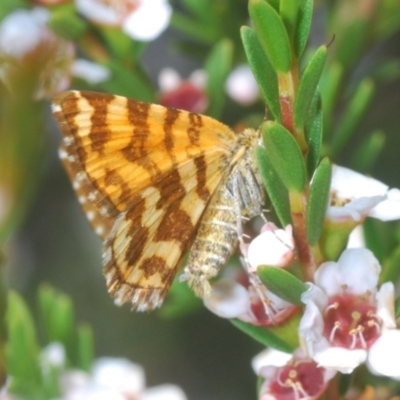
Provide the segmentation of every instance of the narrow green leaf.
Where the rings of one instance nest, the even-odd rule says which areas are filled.
[[[8,391],[13,394],[26,395],[30,398],[34,399],[41,390],[41,374],[39,364],[39,348],[37,342],[35,329],[31,314],[23,300],[16,292],[11,291],[9,295],[7,315],[8,334],[8,341],[6,345],[6,362],[8,374],[13,377]]]
[[[294,33],[296,28],[298,14],[299,6],[299,0],[280,0],[280,14],[285,26],[288,33],[289,38],[293,38]]]
[[[262,128],[265,147],[268,157],[279,177],[289,192],[294,191],[298,193],[302,192],[306,183],[306,168],[302,153],[296,141],[289,131],[281,125],[275,122],[267,121]]]
[[[246,27],[241,27],[241,36],[244,48],[249,64],[261,90],[261,91],[271,113],[276,121],[281,122],[281,113],[279,100],[278,81],[277,75],[263,49],[253,29]]]
[[[267,0],[269,4],[273,7],[275,11],[279,13],[280,5],[280,0]]]
[[[343,27],[338,35],[336,41],[336,54],[335,59],[347,70],[352,67],[354,63],[358,60],[362,54],[369,36],[367,19],[361,16],[355,16],[351,19],[351,23]]]
[[[326,157],[321,162],[314,174],[311,185],[307,210],[307,236],[309,244],[313,246],[318,242],[321,234],[329,198],[332,170],[330,162]]]
[[[207,92],[210,104],[208,109],[207,114],[215,118],[220,118],[226,97],[224,87],[225,81],[231,69],[233,54],[233,45],[231,41],[227,39],[223,39],[214,46],[206,60],[205,64],[205,68],[207,76]]]
[[[264,285],[272,292],[281,298],[293,304],[296,304],[302,306],[304,305],[301,300],[302,293],[307,290],[307,286],[301,281],[293,275],[283,269],[272,266],[259,266],[257,269],[257,273]]]
[[[305,130],[307,141],[309,148],[307,159],[307,168],[309,176],[312,176],[318,164],[320,157],[320,153],[322,144],[323,132],[323,115],[321,99],[319,91],[317,90],[311,105],[309,115],[305,123]]]
[[[385,145],[386,141],[386,136],[384,132],[378,130],[373,132],[362,141],[356,150],[355,150],[351,161],[352,169],[365,172],[370,171],[375,164],[383,149]]]
[[[89,372],[94,359],[94,342],[93,333],[91,327],[87,324],[83,324],[78,327],[77,354],[78,352],[77,361],[77,367],[84,371]]]
[[[255,154],[262,179],[274,209],[281,223],[284,227],[292,223],[290,213],[290,206],[287,189],[283,184],[272,165],[264,148],[260,146],[256,148]]]
[[[50,325],[50,321],[53,305],[56,301],[56,297],[55,290],[50,286],[46,284],[42,284],[38,291],[38,303],[41,322],[46,343],[50,343],[51,341]]]
[[[251,337],[265,346],[274,348],[283,352],[291,353],[294,351],[294,347],[282,340],[277,336],[273,332],[267,328],[250,324],[242,321],[238,319],[230,319],[231,323],[239,329]]]
[[[339,379],[339,387],[338,387],[341,399],[343,397],[344,397],[350,388],[354,378],[354,374],[340,374]]]
[[[366,218],[363,225],[363,230],[365,243],[365,247],[371,250],[377,259],[382,263],[385,258],[385,255],[388,254],[388,245],[393,238],[390,235],[381,222],[373,218]]]
[[[64,294],[58,293],[54,304],[53,305],[50,316],[50,342],[57,341],[63,343],[67,351],[67,355],[71,355],[72,349],[72,344],[74,325],[74,316],[73,305],[71,299]]]
[[[305,70],[300,82],[294,105],[294,122],[297,129],[302,129],[306,119],[313,99],[325,64],[327,51],[326,46],[321,46],[316,52],[310,61]]]
[[[296,57],[300,58],[306,46],[308,38],[312,20],[313,10],[313,0],[301,0],[300,2],[297,21],[296,27],[296,31],[294,37],[294,49]]]
[[[67,3],[69,4],[63,4],[54,9],[54,10],[50,15],[47,25],[59,36],[72,41],[77,41],[84,33],[88,27],[88,24],[81,18],[77,15],[75,7],[73,4]]]
[[[215,0],[205,0],[201,1],[195,0],[183,0],[182,2],[189,12],[199,18],[205,20],[210,13],[210,9],[212,6],[212,2]]]
[[[334,108],[336,104],[339,91],[340,91],[341,83],[343,76],[343,66],[336,62],[331,62],[327,67],[322,74],[319,86],[322,98],[323,107],[324,127],[330,128],[332,123]],[[324,134],[326,134],[326,130],[324,128]]]
[[[339,125],[336,130],[333,138],[332,145],[331,154],[334,155],[338,154],[346,144],[354,132],[355,128],[365,113],[369,105],[375,90],[375,86],[372,80],[367,78],[360,83],[349,104],[346,108]]]
[[[292,61],[290,44],[288,35],[284,24],[280,16],[271,5],[263,0],[249,0],[249,13],[257,36],[262,46],[275,70],[280,73],[287,73],[290,69]]]
[[[391,253],[389,257],[385,261],[382,266],[382,271],[379,278],[381,284],[385,282],[390,281],[394,283],[397,283],[400,276],[400,267],[399,269],[400,261],[400,245],[398,245]]]
[[[137,70],[133,71],[129,68],[116,61],[112,61],[105,66],[111,70],[111,78],[108,80],[99,84],[99,88],[107,92],[113,93],[130,98],[153,103],[156,101],[154,89],[148,79],[141,71]]]
[[[397,320],[400,316],[400,297],[398,297],[397,299],[396,297],[395,304],[395,316]]]
[[[193,18],[189,18],[178,12],[174,12],[171,18],[170,27],[180,31],[186,35],[203,43],[212,44],[216,40],[218,36],[218,32],[213,25],[209,24],[206,25],[201,21],[194,20]],[[208,27],[208,29],[204,28]]]
[[[167,319],[178,318],[189,315],[197,311],[203,307],[203,302],[199,298],[195,296],[193,292],[188,285],[180,283],[178,279],[174,279],[169,292],[166,300],[161,309],[159,310],[158,315],[162,317]],[[185,265],[187,258],[184,263]]]
[[[38,299],[41,319],[43,327],[45,339],[47,343],[55,342],[59,342],[63,344],[66,350],[69,359],[73,359],[74,355],[73,330],[74,332],[74,313],[71,299],[65,295],[56,291],[51,287],[47,285],[42,285],[39,290],[38,295]]]

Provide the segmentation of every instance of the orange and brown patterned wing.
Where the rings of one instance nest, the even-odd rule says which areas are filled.
[[[130,208],[130,203],[135,194],[161,180],[172,169],[190,159],[195,158],[199,164],[206,162],[201,156],[211,151],[219,153],[216,162],[223,164],[229,161],[236,136],[228,127],[211,118],[195,114],[131,100],[123,97],[93,92],[68,91],[56,96],[53,105],[53,111],[63,133],[60,156],[70,177],[78,198],[93,228],[102,238],[106,237],[119,213]],[[198,177],[199,190],[211,174],[208,164],[202,175]]]
[[[135,308],[150,309],[160,305],[172,280],[182,253],[188,244],[203,210],[222,177],[227,173],[232,159],[237,137],[228,127],[208,117],[131,100],[122,97],[91,92],[66,92],[54,98],[53,111],[64,135],[60,151],[60,155],[71,179],[81,205],[97,234],[106,239],[104,262],[110,291],[120,304],[133,300]],[[162,279],[159,272],[165,269]]]
[[[198,176],[205,172],[205,164],[201,165],[196,157],[173,169],[164,179],[145,189],[133,199],[132,208],[119,216],[111,233],[106,240],[104,246],[104,273],[106,277],[108,289],[118,304],[131,303],[133,308],[141,311],[153,309],[160,306],[175,276],[185,249],[189,246],[208,201],[226,171],[216,170],[208,179],[199,196],[198,189]],[[210,154],[207,160],[213,166],[219,165]]]

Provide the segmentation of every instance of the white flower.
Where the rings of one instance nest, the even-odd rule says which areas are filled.
[[[203,298],[204,305],[215,314],[223,318],[237,318],[243,321],[254,325],[265,326],[277,325],[285,321],[294,313],[298,310],[298,307],[282,299],[270,292],[262,285],[258,283],[257,287],[249,282],[247,275],[244,271],[232,277],[224,277],[215,282],[211,282],[211,289],[209,295]]]
[[[383,362],[384,356],[377,357],[377,346],[380,352],[392,335],[395,327],[394,312],[394,288],[392,283],[388,282],[382,285],[378,292],[377,287],[379,275],[381,268],[379,263],[370,251],[364,248],[345,250],[337,262],[327,262],[321,265],[314,276],[315,284],[309,284],[309,290],[302,295],[302,300],[307,307],[301,320],[299,330],[301,338],[309,356],[315,360],[321,366],[334,369],[343,373],[350,373],[359,365],[367,360],[374,372],[393,377],[399,376],[400,366],[400,358],[391,357],[390,351],[385,353],[387,359],[391,358],[391,362]],[[400,354],[400,341],[391,347],[393,354]]]
[[[349,236],[347,246],[347,248],[354,248],[365,247],[365,242],[363,226],[361,225],[357,225],[352,231]]]
[[[61,380],[62,400],[128,400],[132,399],[139,400],[186,400],[186,396],[180,388],[174,385],[166,384],[147,389],[145,386],[145,375],[142,367],[127,360],[122,358],[100,358],[94,362],[90,375],[82,371],[75,370],[64,373]]]
[[[320,398],[326,389],[330,380],[335,376],[336,371],[326,369],[318,365],[313,361],[306,357],[300,349],[296,350],[293,355],[285,353],[272,349],[267,349],[254,358],[252,364],[255,371],[264,381],[260,388],[259,399],[264,400],[290,399],[303,400],[312,400]]]
[[[260,93],[258,85],[255,79],[249,66],[244,64],[235,68],[229,75],[227,79],[225,87],[227,92],[230,97],[238,103],[244,105],[249,105],[255,102],[259,97]]]
[[[49,16],[49,11],[43,8],[34,8],[30,10],[17,10],[6,16],[0,24],[0,78],[11,92],[33,90],[32,96],[36,99],[51,97],[56,93],[65,89],[69,86],[70,78],[69,68],[74,56],[74,49],[73,44],[58,37],[46,26]]]
[[[43,8],[38,7],[31,10],[19,9],[8,15],[2,20],[0,27],[0,49],[1,53],[14,58],[20,59],[33,50],[44,40],[48,38],[50,34],[46,27],[47,21],[50,14],[48,10]]]
[[[350,219],[360,223],[367,216],[380,219],[384,221],[400,219],[400,189],[389,189],[389,187],[376,179],[370,178],[346,168],[333,165],[332,173],[331,192],[330,204],[327,211],[327,217],[334,221],[344,221]]]
[[[258,266],[263,265],[282,267],[287,266],[292,262],[295,256],[294,249],[294,240],[292,234],[292,228],[289,224],[284,230],[275,228],[277,227],[273,224],[267,222],[262,229],[260,234],[251,241],[247,251],[247,259],[253,271],[257,271]]]
[[[134,39],[142,41],[151,41],[160,35],[167,27],[173,10],[166,0],[125,0],[115,1],[93,0],[75,0],[76,6],[78,11],[87,18],[100,24],[121,26],[123,31],[128,35]]]
[[[41,355],[41,360],[42,368],[47,369],[50,367],[62,368],[65,365],[66,357],[64,346],[58,342],[53,342],[48,345],[42,350]]]
[[[174,108],[186,110],[191,112],[202,113],[208,108],[208,100],[205,91],[206,82],[207,78],[204,70],[196,70],[192,72],[187,80],[183,80],[177,71],[171,68],[164,68],[159,72],[158,82],[160,90],[160,104],[170,108]]]
[[[74,77],[80,78],[85,80],[92,85],[100,83],[109,79],[111,74],[109,70],[105,67],[96,63],[94,63],[84,59],[77,59],[72,62],[71,68],[71,72]]]

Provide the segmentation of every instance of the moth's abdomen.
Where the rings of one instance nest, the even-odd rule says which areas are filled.
[[[222,184],[215,195],[206,210],[200,224],[196,238],[191,248],[188,261],[183,274],[180,280],[187,280],[189,284],[198,296],[202,297],[208,294],[210,287],[208,281],[216,275],[219,271],[227,262],[236,249],[238,243],[237,220],[237,213],[235,210],[235,200],[233,195],[228,189],[226,185]]]

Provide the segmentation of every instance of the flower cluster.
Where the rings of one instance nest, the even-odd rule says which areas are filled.
[[[148,388],[146,386],[144,368],[124,358],[102,357],[94,361],[89,372],[78,369],[67,368],[66,352],[64,346],[58,342],[53,342],[43,349],[41,353],[41,367],[44,376],[50,379],[54,373],[57,377],[56,390],[60,394],[56,400],[152,400],[187,400],[186,396],[180,387],[172,384],[164,384]],[[0,400],[12,400],[16,397],[8,393],[7,386],[12,385],[12,377],[9,377],[6,385],[0,393]]]
[[[298,328],[300,346],[293,354],[283,353],[270,349],[262,353],[253,360],[253,366],[256,372],[264,381],[260,389],[260,400],[282,399],[318,399],[337,372],[348,374],[365,362],[371,373],[400,380],[400,330],[396,328],[394,309],[394,285],[389,281],[378,287],[381,266],[371,251],[363,247],[344,249],[337,261],[322,262],[316,270],[312,282],[307,282],[307,288],[300,297],[304,308]],[[219,316],[225,318],[236,318],[253,325],[269,327],[283,324],[301,310],[298,306],[282,299],[271,291],[257,277],[258,268],[264,265],[277,268],[288,268],[296,263],[296,242],[292,235],[292,228],[278,229],[273,223],[267,223],[262,229],[260,234],[242,248],[246,273],[229,271],[212,285],[211,295],[203,300],[206,307]],[[362,223],[367,216],[387,220],[400,219],[400,199],[398,189],[392,189],[377,180],[369,178],[343,167],[333,166],[329,203],[324,224],[340,229],[344,228],[348,236],[351,230]]]

